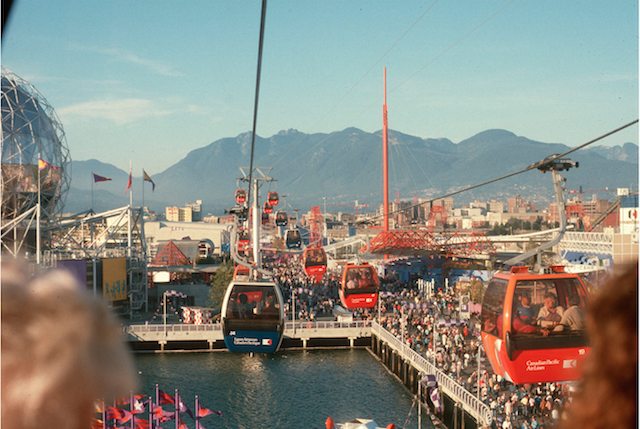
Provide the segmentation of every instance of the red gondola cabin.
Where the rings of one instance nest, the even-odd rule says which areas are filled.
[[[378,299],[379,285],[379,280],[375,268],[371,265],[366,263],[359,265],[347,264],[343,271],[341,287],[339,293],[341,301],[346,308],[370,308],[375,307]]]
[[[579,275],[564,272],[564,267],[557,266],[548,268],[545,274],[536,274],[529,272],[527,267],[516,266],[508,273],[498,273],[493,276],[484,296],[481,315],[481,334],[485,352],[494,372],[516,384],[575,380],[581,377],[580,366],[590,350],[584,324],[585,318],[585,307],[589,300],[588,292]]]

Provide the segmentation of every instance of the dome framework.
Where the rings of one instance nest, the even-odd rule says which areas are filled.
[[[70,183],[70,173],[71,161],[63,128],[53,108],[33,85],[3,67],[1,71],[2,154],[1,173],[2,205],[2,224],[15,219],[37,205],[39,198],[41,205],[41,213],[43,220],[47,218],[52,219],[62,212]]]

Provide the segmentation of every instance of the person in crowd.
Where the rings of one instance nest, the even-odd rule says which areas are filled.
[[[571,405],[567,407],[567,419],[559,422],[558,429],[581,428],[589,429],[632,428],[637,427],[638,419],[638,262],[636,261],[610,280],[590,303],[587,312],[586,326],[591,341],[592,349],[584,365],[580,391],[574,397]]]
[[[84,429],[91,427],[95,401],[105,398],[124,397],[137,387],[137,378],[131,356],[122,339],[122,333],[116,318],[104,302],[90,296],[67,271],[53,270],[34,278],[28,278],[28,269],[18,261],[2,262],[1,271],[2,297],[2,318],[1,401],[2,427],[8,429],[37,429],[41,428]]]

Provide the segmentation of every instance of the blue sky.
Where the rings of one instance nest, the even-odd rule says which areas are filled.
[[[351,126],[373,133],[381,129],[383,67],[387,67],[387,96],[390,129],[425,138],[447,138],[457,143],[487,129],[502,128],[533,140],[577,146],[638,118],[638,5],[636,1],[502,0],[353,1],[269,0],[267,11],[257,134],[265,138],[291,127],[305,133],[338,131]],[[260,0],[120,1],[16,0],[2,40],[2,65],[33,84],[56,111],[63,124],[72,160],[100,159],[127,171],[131,159],[135,175],[143,168],[151,175],[161,172],[191,152],[224,137],[233,137],[252,129],[261,6]],[[639,143],[637,124],[599,144]]]

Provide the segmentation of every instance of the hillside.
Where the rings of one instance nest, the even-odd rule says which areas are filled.
[[[368,204],[371,212],[382,203],[382,132],[369,133],[353,128],[329,134],[306,134],[293,130],[282,131],[268,139],[256,136],[254,166],[262,169],[277,181],[265,184],[262,193],[273,190],[285,195],[288,205],[306,212],[313,205],[333,204]],[[551,154],[565,152],[571,148],[563,144],[536,142],[504,130],[487,130],[456,144],[447,139],[424,139],[389,130],[389,189],[392,202],[399,191],[401,200],[411,200],[415,194],[420,198],[434,198],[521,170]],[[237,179],[242,176],[239,166],[248,169],[251,144],[251,133],[245,133],[233,138],[224,138],[192,152],[162,173],[152,176],[157,188],[151,193],[151,184],[145,183],[144,204],[157,212],[164,212],[164,207],[203,200],[203,213],[219,214],[234,204],[234,193],[238,186]],[[581,186],[586,190],[634,186],[637,191],[638,179],[638,145],[627,143],[621,146],[596,146],[573,153],[569,156],[581,166],[564,174],[567,190],[576,190]],[[129,173],[95,160],[74,162],[71,187],[65,212],[77,212],[91,208],[91,172],[112,178],[112,181],[93,184],[94,210],[99,211],[128,204],[129,198],[125,193]],[[476,200],[502,199],[519,194],[526,199],[543,206],[554,199],[551,178],[537,171],[532,171],[454,196],[457,206]],[[135,206],[142,203],[142,171],[134,171],[133,191]],[[331,207],[330,211],[352,211],[346,207]],[[603,194],[599,198],[614,198]]]

